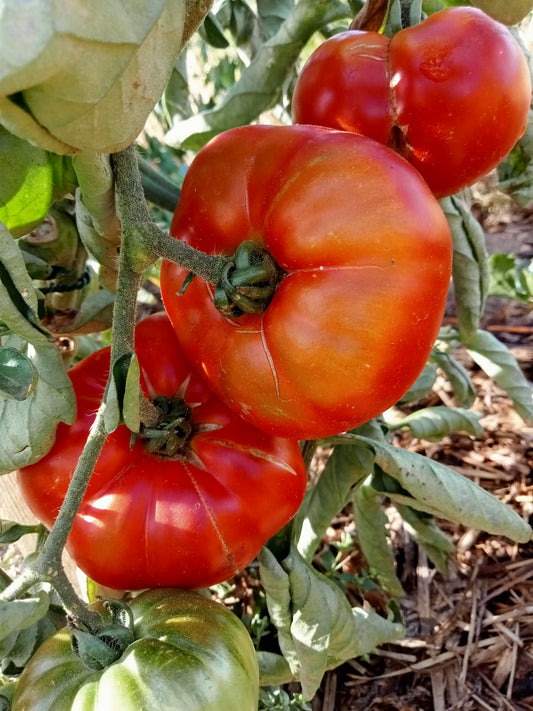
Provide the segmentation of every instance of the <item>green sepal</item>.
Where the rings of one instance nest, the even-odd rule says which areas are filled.
[[[83,630],[74,629],[71,633],[71,638],[72,650],[80,659],[86,667],[96,670],[103,670],[119,659],[123,651],[120,645],[115,646],[107,641]]]

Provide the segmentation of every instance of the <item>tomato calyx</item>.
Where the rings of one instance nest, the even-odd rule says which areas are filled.
[[[258,314],[263,312],[270,302],[283,276],[282,271],[270,254],[263,248],[252,240],[247,240],[240,244],[233,257],[225,266],[220,279],[216,286],[214,297],[215,306],[224,315],[230,317],[237,317],[247,314]]]
[[[153,425],[142,425],[140,435],[143,440],[146,451],[167,458],[174,457],[185,445],[192,433],[191,410],[182,398],[172,399],[163,395],[157,395],[152,402],[159,412],[159,421]]]
[[[75,622],[71,620],[71,642],[72,650],[88,668],[95,670],[102,670],[109,666],[119,659],[128,646],[135,640],[133,625],[133,616],[130,609],[123,603],[117,600],[104,602],[104,606],[111,614],[111,621],[98,631],[92,632],[76,627]]]

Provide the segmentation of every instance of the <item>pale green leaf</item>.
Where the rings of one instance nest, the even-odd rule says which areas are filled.
[[[409,427],[414,437],[437,442],[449,433],[462,431],[475,436],[481,436],[484,430],[479,421],[482,415],[465,409],[442,406],[435,406],[422,409],[400,418],[387,416],[385,420],[390,430],[394,431]]]
[[[438,366],[443,372],[451,384],[456,397],[463,407],[468,407],[472,405],[475,399],[475,389],[468,370],[452,356],[448,353],[437,349],[434,349],[429,359]]]
[[[15,335],[4,340],[6,344],[19,350],[30,359],[39,376],[33,390],[23,402],[0,397],[0,473],[6,473],[35,462],[46,454],[54,443],[56,428],[59,422],[72,423],[75,417],[75,399],[71,384],[64,367],[60,353],[53,344],[46,342],[33,346],[22,341]]]
[[[7,601],[0,601],[0,640],[6,638],[14,632],[28,628],[46,615],[50,602],[49,597],[45,591],[41,590],[36,597],[6,602]]]
[[[325,531],[330,524],[333,517],[339,513],[349,500],[352,490],[361,480],[373,471],[373,452],[365,447],[336,447],[330,457],[315,486],[307,492],[303,503],[294,520],[294,535],[300,552],[306,560],[311,560]]]
[[[488,256],[485,243],[485,236],[482,228],[462,199],[457,196],[451,196],[440,201],[450,227],[453,243],[453,256],[452,275],[455,297],[456,312],[458,317],[461,340],[466,341],[477,331],[485,306],[488,290],[489,277]]]
[[[259,668],[260,680],[260,686],[275,685],[277,686],[291,682],[294,678],[287,660],[282,655],[271,652],[263,651],[258,651],[257,656]]]
[[[29,276],[26,269],[23,255],[17,242],[12,237],[4,225],[0,221],[0,320],[13,332],[33,345],[50,342],[51,338],[40,325],[36,316],[37,308],[37,293]]]
[[[404,522],[404,527],[420,547],[424,549],[435,566],[441,574],[446,575],[449,571],[449,561],[450,555],[456,551],[454,543],[436,524],[433,518],[422,513],[408,506],[397,504],[396,507]]]
[[[47,0],[37,0],[29,4],[7,0],[0,5],[0,98],[0,120],[10,131],[56,153],[75,153],[81,151],[107,153],[119,151],[134,141],[162,93],[184,41],[208,10],[209,2],[176,2],[172,0],[131,0],[126,4],[119,0],[95,0],[88,14],[85,2],[66,0],[51,3]]]
[[[336,667],[349,659],[370,653],[380,644],[403,636],[404,630],[402,625],[386,619],[372,611],[361,608],[351,608],[342,590],[333,582],[307,564],[294,547],[288,557],[279,563],[268,548],[263,548],[260,555],[260,570],[267,597],[267,605],[271,619],[278,629],[278,638],[281,650],[288,662],[294,677],[300,681],[304,698],[310,699],[318,689],[325,671]]]
[[[140,408],[141,389],[140,384],[140,365],[137,357],[134,352],[131,356],[130,364],[127,371],[123,397],[122,412],[123,420],[127,427],[133,432],[139,432],[141,423]]]
[[[436,375],[436,365],[429,363],[427,363],[418,378],[408,391],[403,395],[399,401],[399,404],[405,404],[415,402],[426,395],[431,389],[435,381]]]
[[[366,440],[374,450],[377,473],[372,482],[378,492],[388,495],[394,501],[465,526],[479,529],[495,535],[502,535],[518,542],[528,542],[531,537],[531,527],[510,507],[482,488],[452,469],[425,456],[382,443]],[[396,483],[398,488],[388,489],[386,480],[379,476],[380,469]]]
[[[512,401],[517,412],[524,421],[529,424],[533,423],[533,409],[532,390],[516,359],[505,345],[501,342],[490,332],[480,330],[467,344],[468,353],[484,372],[504,389]]]
[[[244,69],[238,81],[233,84],[217,107],[177,122],[164,137],[169,146],[198,150],[213,137],[219,133],[230,128],[249,124],[278,100],[284,83],[293,69],[303,47],[315,31],[326,23],[349,15],[349,7],[338,0],[331,0],[322,3],[315,0],[300,0],[293,10],[279,26],[277,32],[263,44],[248,66]]]
[[[369,484],[367,479],[355,492],[353,498],[353,513],[358,543],[368,565],[369,573],[376,578],[382,587],[394,596],[401,596],[405,593],[396,573],[395,559],[387,538],[387,528],[389,521],[382,508],[382,498]]]

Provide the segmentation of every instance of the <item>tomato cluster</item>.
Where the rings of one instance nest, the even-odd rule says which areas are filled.
[[[161,290],[165,311],[138,323],[135,343],[144,394],[159,409],[159,422],[141,430],[132,446],[130,430],[123,424],[108,437],[67,542],[76,563],[99,584],[126,590],[163,586],[196,588],[225,580],[250,563],[263,544],[295,515],[304,495],[307,476],[298,441],[328,437],[355,428],[395,404],[420,375],[439,332],[451,277],[452,244],[449,226],[437,199],[474,181],[503,157],[524,130],[531,89],[525,60],[510,33],[477,10],[463,7],[444,11],[390,39],[378,33],[350,31],[324,41],[302,70],[294,95],[294,126],[246,126],[224,132],[201,149],[187,172],[170,235],[205,253],[227,258],[219,282],[214,285],[167,260],[161,267]],[[70,370],[77,398],[78,416],[73,426],[59,425],[55,445],[46,457],[19,472],[19,484],[32,510],[48,527],[53,524],[104,393],[109,369],[109,349],[101,349]]]

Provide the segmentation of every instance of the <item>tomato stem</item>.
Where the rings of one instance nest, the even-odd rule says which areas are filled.
[[[86,608],[85,604],[77,595],[61,564],[61,555],[76,514],[83,498],[92,472],[107,436],[104,425],[104,407],[101,406],[75,470],[59,513],[52,529],[37,556],[1,594],[0,599],[8,601],[16,599],[22,595],[33,585],[40,581],[47,581],[55,588],[69,616],[73,617],[94,633],[103,627],[103,622],[99,614]]]
[[[367,0],[350,25],[350,29],[355,30],[373,31],[378,32],[381,28],[387,13],[389,0]]]
[[[209,255],[194,248],[182,241],[171,237],[157,226],[148,209],[142,183],[137,154],[133,145],[120,152],[112,155],[111,160],[115,178],[115,186],[118,206],[122,224],[122,249],[127,251],[132,268],[140,274],[161,257],[178,264],[212,284],[216,284],[228,259],[219,255]]]

